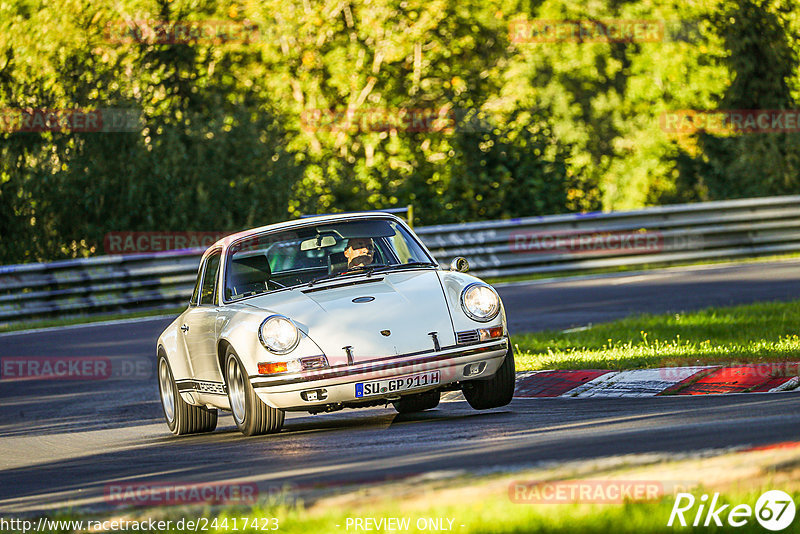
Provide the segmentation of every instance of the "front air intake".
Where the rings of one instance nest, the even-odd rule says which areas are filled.
[[[462,344],[477,343],[480,338],[477,330],[470,330],[470,331],[457,332],[457,343]]]

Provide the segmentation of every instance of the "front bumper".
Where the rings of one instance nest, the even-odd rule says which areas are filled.
[[[508,338],[503,339],[468,345],[447,347],[439,351],[428,351],[356,363],[352,365],[266,377],[250,376],[251,383],[258,397],[269,406],[287,410],[305,410],[343,403],[366,402],[382,399],[397,398],[397,394],[391,395],[382,394],[365,397],[356,397],[356,383],[407,376],[437,370],[440,374],[440,382],[436,385],[401,391],[403,395],[439,388],[460,381],[487,378],[493,375],[502,363],[508,348]],[[466,376],[464,368],[473,363],[485,363],[484,369],[478,374]],[[307,400],[311,391],[317,392],[315,400]]]

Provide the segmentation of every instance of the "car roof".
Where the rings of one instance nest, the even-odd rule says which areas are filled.
[[[377,211],[371,211],[367,212],[360,212],[323,215],[290,220],[263,226],[243,231],[229,235],[219,240],[213,244],[204,252],[204,256],[214,249],[222,248],[223,252],[227,249],[229,245],[238,240],[250,236],[267,232],[311,225],[323,222],[338,221],[352,219],[381,218],[387,218],[398,221],[402,223],[402,219],[390,213]]]

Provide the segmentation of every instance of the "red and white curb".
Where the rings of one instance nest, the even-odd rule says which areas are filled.
[[[777,362],[765,364],[751,364],[724,366],[708,366],[674,367],[620,371],[602,370],[562,370],[523,372],[517,374],[515,398],[543,397],[566,397],[575,398],[598,397],[650,397],[660,395],[692,395],[755,392],[775,392],[797,388],[800,383],[800,362]]]

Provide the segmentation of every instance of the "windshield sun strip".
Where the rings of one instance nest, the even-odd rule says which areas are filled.
[[[370,215],[323,222],[317,221],[290,227],[277,229],[258,234],[243,236],[231,243],[225,251],[225,260],[222,264],[224,270],[223,285],[227,290],[228,268],[231,261],[230,249],[239,244],[249,239],[260,238],[290,230],[306,228],[320,225],[369,220],[387,220],[399,225],[419,246],[421,251],[430,261],[426,262],[410,262],[406,264],[390,265],[380,268],[381,271],[392,268],[401,268],[405,265],[420,267],[429,266],[433,267],[438,266],[433,257],[424,245],[403,220],[395,216],[386,217],[385,215]],[[236,295],[229,298],[223,298],[222,304],[238,302],[256,296],[290,290],[310,284],[308,281],[273,290],[267,290],[251,295]],[[365,272],[360,270],[351,274],[365,274],[374,272],[375,270]]]

